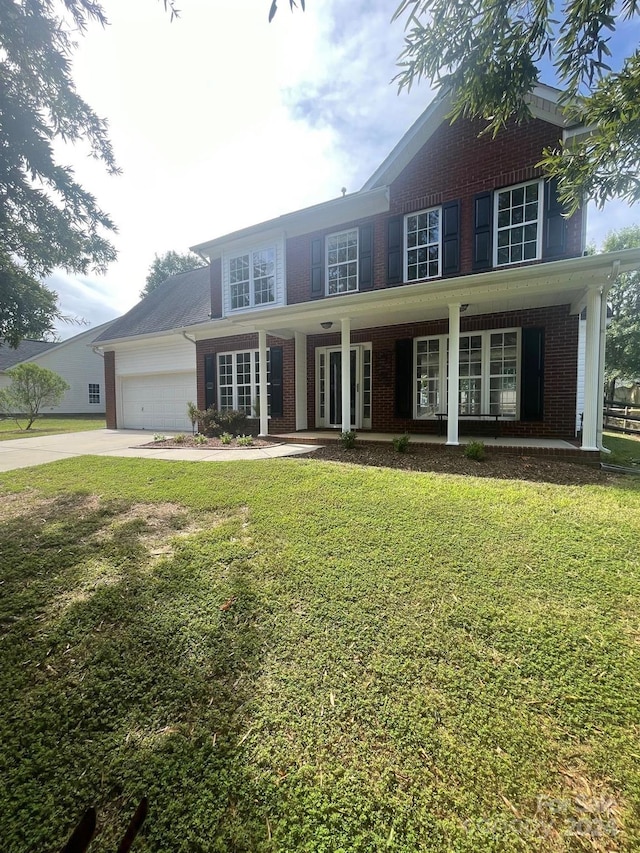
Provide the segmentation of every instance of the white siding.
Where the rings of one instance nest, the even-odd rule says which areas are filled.
[[[263,310],[273,307],[286,305],[285,294],[285,258],[284,241],[280,239],[258,244],[252,244],[224,253],[222,257],[222,311],[224,317],[257,310]],[[275,287],[275,302],[250,308],[231,310],[229,290],[229,259],[248,252],[264,250],[274,247],[276,254]]]
[[[196,363],[196,353],[195,344],[187,340],[181,335],[174,335],[161,338],[150,339],[132,344],[108,346],[104,348],[115,350],[115,363],[116,377],[124,376],[173,372],[192,371],[195,377]]]

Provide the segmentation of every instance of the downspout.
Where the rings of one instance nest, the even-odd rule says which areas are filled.
[[[197,345],[197,341],[193,338],[189,337],[185,331],[181,331],[182,336],[188,341],[194,344],[195,345]]]
[[[599,373],[598,396],[601,407],[604,402],[604,380],[606,348],[607,304],[607,296],[611,288],[614,284],[619,274],[620,262],[621,261],[617,260],[613,263],[611,272],[603,288],[600,315],[599,342]],[[609,454],[611,451],[603,446],[603,417],[598,418],[597,441],[597,445],[600,451]]]

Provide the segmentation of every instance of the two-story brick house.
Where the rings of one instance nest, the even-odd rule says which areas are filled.
[[[544,148],[582,131],[567,126],[554,89],[539,86],[531,97],[532,121],[509,127],[497,136],[479,135],[481,125],[464,119],[449,125],[447,98],[437,99],[422,115],[359,192],[265,222],[193,247],[208,262],[211,316],[203,316],[203,270],[197,271],[197,309],[187,323],[164,316],[161,331],[143,323],[147,299],[118,321],[105,339],[109,426],[127,426],[120,389],[138,354],[179,346],[195,371],[198,405],[240,409],[259,419],[261,434],[328,428],[417,433],[446,429],[448,444],[457,444],[460,427],[477,434],[500,423],[501,435],[573,438],[576,431],[579,314],[587,306],[583,448],[596,450],[603,353],[606,291],[618,272],[640,264],[639,251],[586,257],[584,212],[565,217],[554,187],[537,166]],[[190,291],[184,279],[177,299],[183,310]],[[267,396],[268,410],[259,405]]]

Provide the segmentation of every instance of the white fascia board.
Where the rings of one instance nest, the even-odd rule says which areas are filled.
[[[428,281],[361,293],[346,294],[282,307],[252,312],[251,316],[241,315],[201,325],[195,333],[198,339],[221,337],[264,329],[295,329],[296,322],[307,322],[311,320],[336,322],[343,316],[355,317],[363,314],[380,315],[380,321],[383,326],[385,310],[414,303],[446,304],[455,301],[465,303],[528,290],[532,292],[555,294],[562,291],[572,294],[589,283],[603,286],[607,284],[616,260],[620,261],[619,271],[624,272],[640,267],[640,249],[629,249],[624,251],[562,260],[513,268],[506,268],[449,279]]]
[[[260,241],[297,236],[326,228],[333,227],[359,219],[389,211],[389,197],[387,187],[380,187],[371,191],[354,193],[300,210],[285,214],[275,219],[258,224],[191,247],[192,251],[210,260],[220,257],[224,251]]]
[[[393,182],[439,127],[449,112],[451,105],[451,96],[436,96],[426,109],[403,136],[390,153],[362,187],[362,192],[369,191],[379,186],[388,185]]]
[[[93,346],[102,350],[108,350],[117,347],[126,346],[128,344],[135,345],[141,342],[148,341],[159,338],[162,339],[178,335],[183,337],[183,333],[193,334],[196,329],[202,324],[186,327],[178,327],[166,330],[157,331],[101,341]],[[209,326],[208,320],[206,325]]]

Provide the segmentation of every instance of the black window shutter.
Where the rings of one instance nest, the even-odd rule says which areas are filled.
[[[360,227],[359,232],[359,289],[364,291],[373,289],[373,224],[368,224]]]
[[[456,275],[460,270],[460,201],[454,201],[443,204],[442,211],[442,238],[443,248],[442,271],[442,276]]]
[[[493,208],[493,194],[490,192],[478,193],[474,198],[474,233],[473,256],[473,271],[479,271],[493,268],[493,237],[492,230]]]
[[[413,369],[413,339],[397,339],[395,347],[396,366],[395,375],[395,413],[397,417],[408,418],[413,417],[413,389],[412,385]]]
[[[204,369],[205,391],[205,409],[216,405],[215,382],[216,378],[215,374],[216,370],[216,358],[215,354],[208,354],[204,356]]]
[[[270,353],[270,372],[271,396],[271,417],[283,417],[283,350],[282,346],[272,346],[269,351]]]
[[[544,328],[532,328],[522,328],[522,352],[521,409],[520,418],[524,421],[541,421],[543,417],[544,377]]]
[[[558,183],[556,179],[545,180],[544,195],[543,255],[544,259],[560,257],[564,254],[566,245],[566,221],[563,215],[564,209],[558,198]]]
[[[324,240],[321,238],[311,240],[311,298],[318,298],[324,296]]]
[[[403,262],[403,216],[397,216],[389,219],[387,223],[387,285],[402,284],[404,267]]]

